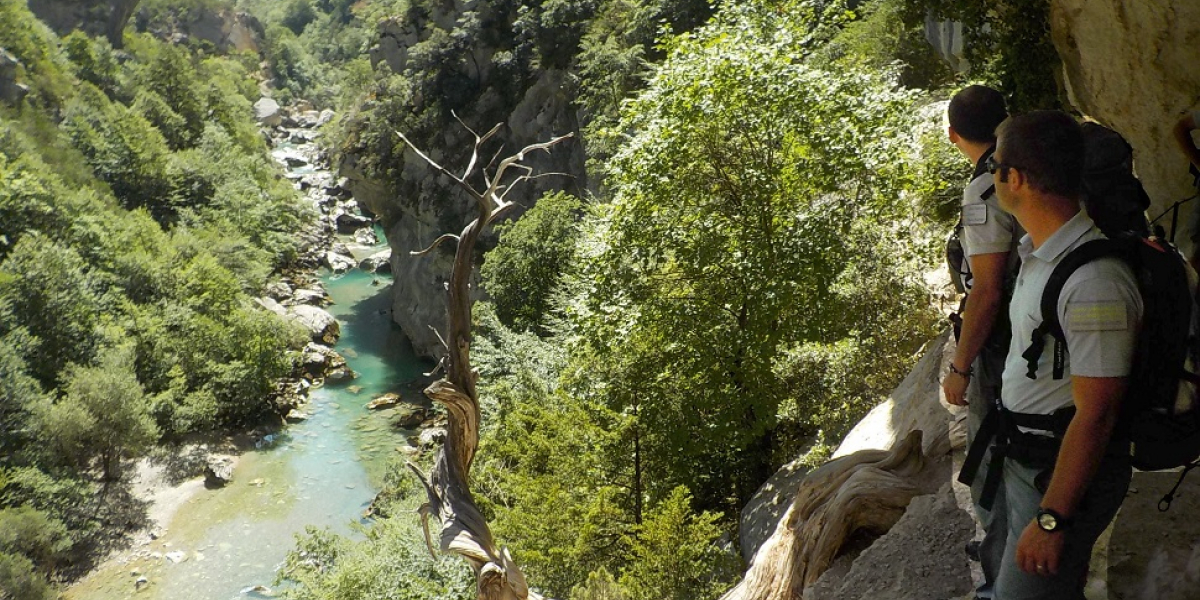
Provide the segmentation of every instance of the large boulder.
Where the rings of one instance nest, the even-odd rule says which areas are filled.
[[[1152,199],[1152,216],[1193,192],[1185,158],[1174,146],[1170,128],[1186,111],[1200,109],[1200,3],[1193,0],[1142,0],[1135,2],[1112,0],[1051,0],[1050,16],[1052,40],[1063,63],[1063,80],[1072,104],[1080,111],[1122,132],[1134,148],[1135,167]],[[1196,201],[1184,206],[1185,214],[1196,209]]]
[[[324,257],[324,264],[335,273],[343,273],[355,267],[356,263],[352,257],[332,251],[327,251]]]
[[[309,305],[297,305],[292,307],[289,312],[290,318],[304,327],[310,334],[314,342],[325,344],[334,344],[340,336],[340,325],[334,316],[321,308]]]
[[[280,106],[273,98],[263,97],[254,103],[254,110],[255,118],[260,125],[271,127],[278,127],[282,122],[282,115]]]
[[[359,268],[365,272],[376,273],[391,273],[391,250],[383,250],[364,259],[359,264]]]
[[[205,465],[205,485],[209,488],[217,488],[225,486],[232,480],[234,465],[234,461],[231,457],[216,455],[208,458]]]

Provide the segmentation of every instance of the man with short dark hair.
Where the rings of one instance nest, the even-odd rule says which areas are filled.
[[[1008,444],[1003,465],[1003,483],[1009,521],[1008,543],[996,587],[997,600],[1082,600],[1089,559],[1095,541],[1113,519],[1127,491],[1131,475],[1128,443],[1113,439],[1142,313],[1142,301],[1131,269],[1118,258],[1105,258],[1086,263],[1065,281],[1056,311],[1065,333],[1067,351],[1062,378],[1052,377],[1055,352],[1043,352],[1032,377],[1023,355],[1041,321],[1040,301],[1049,275],[1068,253],[1087,242],[1104,237],[1080,208],[1084,151],[1082,132],[1073,118],[1059,111],[1038,111],[1006,120],[997,130],[997,149],[986,164],[995,177],[1000,206],[1015,216],[1027,232],[1019,248],[1022,264],[1010,306],[1013,334],[1003,378],[1001,432]],[[1049,430],[1039,424],[1069,418],[1065,431]],[[1046,348],[1055,345],[1047,335]]]
[[[958,267],[967,296],[959,313],[957,344],[942,384],[947,403],[968,407],[968,444],[973,440],[982,422],[1000,395],[1001,378],[1009,341],[1009,326],[1004,316],[1006,291],[1015,260],[1015,246],[1022,233],[1012,216],[1000,209],[994,194],[993,178],[983,165],[995,149],[995,129],[1008,116],[1003,96],[997,90],[973,84],[961,90],[951,99],[947,111],[949,141],[976,166],[971,180],[964,190],[957,235],[963,250],[963,266]],[[976,590],[977,599],[990,599],[1003,555],[1007,526],[1002,498],[990,511],[978,502],[987,472],[985,467],[977,475],[972,488],[972,496],[984,535],[977,548],[984,580]]]

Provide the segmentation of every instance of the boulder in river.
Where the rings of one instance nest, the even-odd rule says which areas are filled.
[[[292,300],[294,304],[305,304],[317,306],[325,306],[332,303],[326,292],[318,289],[296,289],[292,295]]]
[[[333,251],[328,251],[325,254],[323,263],[335,273],[343,273],[350,270],[356,266],[356,264],[353,258]]]
[[[262,125],[270,127],[274,127],[279,126],[282,122],[282,115],[280,105],[274,100],[267,97],[262,97],[254,105],[255,119]]]
[[[414,404],[402,404],[394,411],[394,415],[390,420],[393,427],[399,429],[412,430],[417,428],[421,425],[425,418],[425,408]]]
[[[366,246],[373,246],[379,243],[377,235],[372,227],[364,227],[354,232],[353,236],[356,243]]]
[[[205,486],[209,488],[217,488],[225,486],[232,481],[233,468],[234,464],[232,458],[225,456],[213,456],[206,461],[205,472]]]
[[[298,305],[291,307],[290,318],[304,327],[310,334],[313,341],[326,344],[334,344],[340,336],[340,326],[335,318],[328,312],[318,307],[307,305]]]
[[[364,227],[368,227],[372,224],[372,220],[366,217],[346,212],[343,212],[336,217],[336,221],[338,232],[344,234],[351,234]]]
[[[359,264],[359,268],[365,272],[376,273],[391,273],[391,267],[390,263],[391,253],[391,249],[378,252],[362,260]]]
[[[376,397],[367,404],[366,408],[370,410],[379,410],[393,407],[397,405],[401,402],[401,398],[398,394],[392,393],[386,393]]]
[[[320,378],[327,377],[329,373],[346,367],[346,360],[337,352],[323,345],[309,342],[304,349],[302,356],[302,360],[305,371],[311,378]]]

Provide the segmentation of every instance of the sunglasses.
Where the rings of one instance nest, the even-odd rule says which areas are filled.
[[[994,155],[987,158],[984,164],[985,167],[990,174],[994,174],[998,171],[1000,171],[1002,180],[1006,179],[1008,170],[1016,168],[1021,170],[1021,167],[1014,165],[1002,163],[995,159]]]

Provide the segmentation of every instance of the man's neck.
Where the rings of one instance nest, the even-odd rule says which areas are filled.
[[[1030,236],[1034,249],[1038,248],[1050,237],[1080,212],[1079,204],[1068,199],[1051,196],[1043,196],[1024,203],[1022,214],[1018,215],[1018,220]]]
[[[994,147],[994,142],[989,142],[979,143],[963,140],[960,145],[960,149],[968,158],[971,162],[973,166],[978,165],[980,158],[992,148]]]

